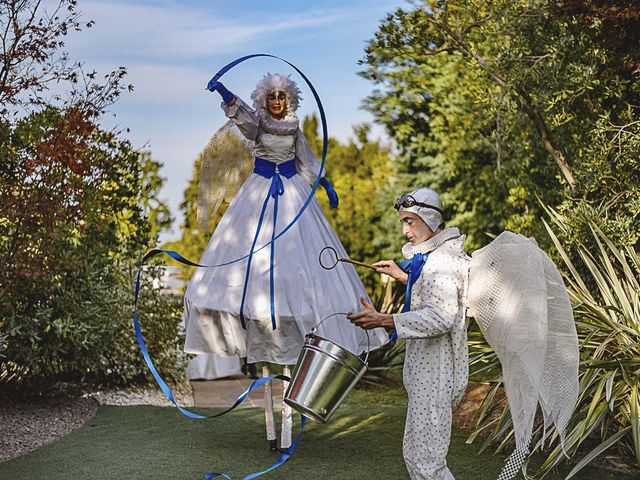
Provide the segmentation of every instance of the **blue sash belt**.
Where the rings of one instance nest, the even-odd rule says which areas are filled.
[[[275,316],[274,267],[275,243],[275,239],[278,209],[278,199],[284,192],[284,185],[281,178],[281,175],[288,179],[297,174],[295,159],[278,164],[256,156],[255,162],[254,173],[272,180],[270,187],[263,204],[253,242],[248,257],[247,265],[240,308],[240,318],[242,326],[246,329],[246,325],[244,315],[244,309],[253,254],[261,230],[264,217],[270,198],[274,198],[273,209],[273,225],[270,246],[270,310],[272,327],[273,331],[277,328]]]
[[[296,164],[294,159],[278,164],[256,156],[255,163],[254,172],[266,178],[271,178],[278,175],[278,173],[282,175],[286,178],[290,178],[297,174]]]

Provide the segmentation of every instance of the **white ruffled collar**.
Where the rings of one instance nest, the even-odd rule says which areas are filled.
[[[461,236],[460,231],[456,228],[445,228],[444,230],[438,233],[429,239],[416,245],[411,244],[410,242],[404,245],[402,249],[403,256],[408,259],[412,258],[416,253],[427,253],[432,251],[447,241]]]
[[[293,135],[297,131],[299,124],[299,120],[297,116],[293,115],[287,115],[281,120],[276,119],[270,114],[266,108],[259,108],[257,111],[257,115],[259,119],[261,129],[268,133],[281,136]]]

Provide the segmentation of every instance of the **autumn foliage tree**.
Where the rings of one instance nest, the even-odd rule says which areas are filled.
[[[133,269],[145,248],[170,221],[167,208],[157,198],[162,179],[158,176],[159,165],[146,154],[138,153],[119,131],[105,130],[100,124],[101,116],[123,91],[133,88],[124,84],[125,69],[121,67],[101,77],[95,72],[84,73],[81,63],[73,62],[61,51],[66,34],[91,26],[91,22],[81,23],[75,0],[62,0],[49,12],[39,0],[12,1],[4,0],[0,2],[0,235],[0,354],[4,356],[0,372],[0,380],[81,380],[121,382],[145,378],[145,368],[136,349],[131,326]],[[148,314],[153,348],[159,352],[161,368],[174,369],[177,338],[177,325],[166,322],[165,316],[175,308],[145,281],[142,309]]]

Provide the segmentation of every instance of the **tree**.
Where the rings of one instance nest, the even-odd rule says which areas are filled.
[[[168,210],[158,197],[162,179],[158,176],[159,163],[135,150],[119,131],[106,131],[99,125],[101,115],[126,87],[121,84],[125,71],[122,67],[97,81],[95,73],[84,75],[79,63],[70,63],[66,55],[59,52],[66,34],[81,27],[75,1],[61,1],[50,15],[38,1],[2,1],[2,62],[0,66],[0,97],[3,103],[0,126],[0,335],[6,359],[2,364],[0,378],[12,376],[28,381],[55,380],[119,382],[145,378],[146,368],[136,347],[130,320],[133,310],[132,298],[134,269],[147,246],[169,221]],[[161,370],[176,372],[177,321],[167,322],[165,316],[175,310],[174,300],[161,297],[150,281],[159,273],[152,269],[150,277],[145,277],[141,310],[149,316],[150,348],[159,354]],[[66,93],[48,96],[50,84],[60,82],[67,85]]]
[[[366,50],[364,75],[381,87],[367,100],[367,106],[397,142],[403,159],[401,173],[413,175],[414,182],[430,184],[443,191],[451,219],[469,232],[470,247],[477,248],[489,240],[485,233],[495,233],[506,228],[544,239],[546,235],[540,224],[540,199],[568,214],[572,235],[584,234],[584,214],[609,218],[606,232],[621,241],[635,243],[638,237],[638,213],[632,199],[637,197],[639,180],[636,158],[638,84],[629,66],[634,64],[634,53],[604,27],[611,24],[612,11],[620,12],[626,37],[632,37],[637,29],[637,15],[621,1],[618,9],[587,9],[588,13],[575,15],[576,1],[559,4],[542,0],[501,1],[482,4],[469,0],[428,2],[409,11],[400,9],[387,17]],[[610,176],[608,180],[598,173],[604,170]]]
[[[326,168],[327,174],[339,196],[339,207],[335,210],[330,208],[328,200],[321,187],[316,195],[331,224],[350,257],[365,262],[374,262],[381,259],[381,255],[394,257],[398,253],[401,240],[396,225],[389,226],[397,222],[396,212],[392,209],[394,190],[393,178],[394,169],[389,148],[382,145],[380,140],[370,140],[370,126],[366,124],[353,126],[354,137],[344,144],[330,137]],[[321,159],[322,143],[318,133],[318,121],[316,115],[304,118],[302,129],[314,153]],[[379,274],[367,269],[358,268],[358,272],[370,292],[380,288]]]
[[[125,87],[120,84],[127,70],[122,67],[108,74],[103,83],[98,82],[96,71],[85,73],[80,62],[72,62],[64,50],[64,37],[70,32],[92,27],[93,21],[82,22],[76,0],[60,0],[50,4],[51,8],[46,8],[41,0],[1,0],[0,5],[0,93],[1,115],[6,121],[22,112],[58,104],[73,104],[95,115],[99,114],[119,96],[123,89],[132,89],[131,84]],[[61,84],[67,86],[62,93],[51,94],[50,87]]]

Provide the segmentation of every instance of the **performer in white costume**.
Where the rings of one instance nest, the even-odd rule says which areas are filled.
[[[252,257],[221,267],[196,269],[186,291],[184,316],[186,325],[185,351],[189,353],[215,353],[219,355],[247,357],[248,362],[266,362],[262,374],[269,375],[268,362],[285,365],[284,375],[290,375],[289,365],[295,364],[306,334],[321,320],[331,314],[356,310],[359,297],[367,295],[353,265],[344,264],[328,273],[318,263],[318,254],[326,246],[331,246],[342,256],[348,256],[314,197],[294,226],[268,246],[273,238],[293,221],[307,199],[320,170],[320,163],[314,155],[300,129],[295,112],[298,107],[300,91],[292,80],[281,74],[266,74],[252,94],[253,108],[230,92],[218,81],[207,87],[221,94],[226,115],[252,145],[255,168],[235,196],[218,225],[199,263],[205,265],[216,265],[228,262],[253,252]],[[318,334],[335,342],[356,354],[381,346],[388,339],[383,329],[375,330],[368,345],[366,332],[346,322],[344,315],[330,318],[318,328]],[[291,442],[291,408],[283,404],[283,431],[280,448],[287,448]],[[272,419],[270,387],[266,386],[267,435],[272,447],[276,444]],[[329,196],[332,207],[337,207],[338,197],[323,173],[321,183]]]
[[[530,451],[535,412],[540,403],[546,427],[555,426],[561,441],[578,396],[578,341],[567,291],[555,266],[533,240],[506,231],[488,246],[474,253],[472,262],[463,250],[464,238],[456,228],[443,228],[440,198],[432,189],[421,188],[400,197],[396,203],[405,234],[410,242],[403,247],[404,257],[412,259],[408,274],[391,260],[374,263],[378,271],[409,285],[403,313],[393,315],[381,314],[363,299],[364,311],[348,316],[351,321],[365,329],[380,327],[396,329],[398,337],[407,339],[403,377],[409,400],[402,453],[412,480],[452,480],[453,476],[445,462],[450,439],[452,408],[462,399],[468,379],[468,357],[465,310],[468,304],[484,335],[500,360],[515,433],[516,447],[499,476],[499,480],[509,480],[517,474]]]
[[[450,439],[453,406],[460,401],[466,388],[468,373],[465,309],[463,303],[467,281],[469,260],[463,250],[464,238],[456,228],[443,228],[440,198],[432,189],[421,188],[399,198],[397,204],[404,233],[410,241],[402,248],[405,258],[412,259],[411,268],[414,276],[411,290],[409,311],[397,314],[381,314],[364,300],[365,311],[347,317],[355,324],[364,328],[384,327],[396,330],[398,337],[406,339],[406,354],[403,373],[403,379],[408,395],[408,406],[403,445],[403,454],[410,477],[414,480],[451,480],[453,476],[447,467],[446,456]],[[403,283],[412,280],[411,271],[407,274],[392,260],[373,263],[379,272],[387,274]]]

